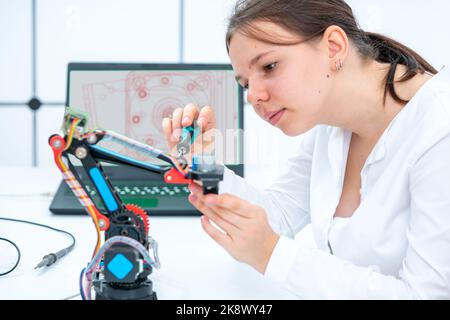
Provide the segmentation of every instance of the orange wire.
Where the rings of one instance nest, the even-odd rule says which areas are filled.
[[[101,244],[101,232],[98,221],[96,213],[93,206],[87,204],[86,208],[94,223],[96,229],[97,237],[97,242],[94,250],[93,257],[95,256],[100,248]],[[71,125],[68,136],[66,146],[63,151],[67,150],[70,146],[72,142],[75,129],[77,125],[80,121],[80,119],[74,119],[74,120]],[[62,160],[61,153],[57,158],[57,164],[61,171],[64,173],[68,172],[69,170],[65,164]]]
[[[68,139],[66,145],[66,146],[63,151],[67,150],[70,146],[72,142],[74,131],[76,126],[80,121],[80,119],[75,118],[71,125],[70,130],[68,135]]]

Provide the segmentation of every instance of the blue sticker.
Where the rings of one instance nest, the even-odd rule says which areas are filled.
[[[133,268],[133,265],[123,254],[119,253],[111,260],[107,266],[107,268],[116,278],[120,280],[126,277]]]

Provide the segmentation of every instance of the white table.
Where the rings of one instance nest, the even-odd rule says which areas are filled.
[[[45,254],[57,251],[70,243],[70,239],[63,234],[37,227],[18,223],[0,221],[0,236],[14,241],[19,247],[22,253],[22,259],[17,269],[8,275],[0,278],[0,299],[63,299],[79,292],[78,284],[80,271],[89,262],[96,240],[95,228],[89,216],[54,216],[48,209],[54,193],[61,179],[58,170],[51,168],[38,169],[28,168],[6,168],[0,168],[0,216],[4,217],[28,220],[46,224],[69,231],[76,237],[77,243],[73,251],[49,268],[33,269]],[[162,267],[150,276],[159,299],[185,299],[189,300],[204,299],[222,300],[237,299],[290,299],[295,298],[291,294],[265,279],[250,267],[236,261],[203,231],[198,217],[152,217],[149,233],[159,242],[159,253]],[[5,271],[14,264],[16,253],[12,246],[0,240],[0,273]]]

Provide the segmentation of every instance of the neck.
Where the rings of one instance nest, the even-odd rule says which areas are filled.
[[[331,109],[328,113],[328,124],[335,126],[344,128],[350,131],[359,139],[363,141],[376,141],[395,116],[398,114],[404,105],[397,102],[388,95],[384,104],[384,80],[389,69],[389,65],[379,63],[375,61],[367,62],[362,62],[359,58],[349,59],[349,61],[341,71],[337,72],[335,80],[336,84],[331,98],[333,103],[329,104]],[[401,77],[403,69],[399,66],[397,72],[396,77]]]

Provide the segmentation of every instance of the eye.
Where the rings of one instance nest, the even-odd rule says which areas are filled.
[[[268,64],[263,67],[264,71],[269,72],[273,70],[277,65],[277,63],[276,62]]]
[[[248,90],[248,86],[249,88],[248,83],[243,84],[245,83],[239,83],[241,87],[245,90]]]

